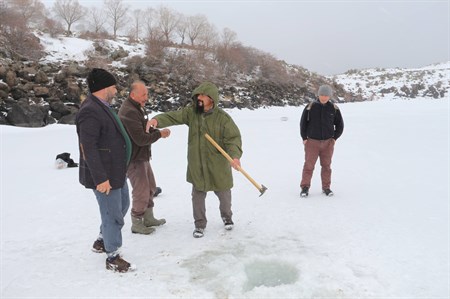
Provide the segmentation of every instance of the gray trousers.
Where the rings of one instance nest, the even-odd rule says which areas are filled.
[[[193,186],[192,191],[192,200],[194,223],[196,228],[206,228],[207,220],[206,216],[206,212],[205,199],[207,195],[207,192],[196,190]],[[231,190],[224,191],[214,191],[220,202],[219,207],[221,217],[224,222],[228,220],[232,220],[231,201]]]

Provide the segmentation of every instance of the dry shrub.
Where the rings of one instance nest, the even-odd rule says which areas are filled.
[[[43,22],[44,30],[44,32],[48,32],[50,35],[50,36],[54,38],[58,36],[59,35],[64,33],[64,29],[61,23],[49,18],[45,18]]]
[[[80,34],[79,37],[83,39],[94,40],[100,40],[100,41],[111,38],[107,31],[103,30],[102,30],[98,32],[85,31]]]
[[[11,50],[19,56],[32,60],[38,60],[43,57],[43,48],[38,37],[35,36],[28,28],[25,19],[23,18],[17,13],[7,9],[2,10],[2,16],[0,23],[1,34],[8,40]]]

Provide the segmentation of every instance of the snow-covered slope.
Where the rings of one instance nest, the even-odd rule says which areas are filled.
[[[366,99],[373,100],[383,98],[406,97],[410,98],[421,97],[437,98],[448,97],[450,86],[450,60],[449,62],[436,64],[420,68],[405,69],[401,68],[353,70],[347,72],[347,73],[331,77],[338,83],[343,85],[345,89]]]
[[[51,62],[78,61],[82,66],[88,58],[88,56],[92,54],[96,47],[102,49],[99,51],[105,51],[108,55],[116,51],[125,51],[127,55],[126,59],[137,55],[143,56],[145,52],[145,48],[143,44],[137,43],[132,44],[128,43],[126,38],[118,37],[116,41],[107,39],[95,41],[84,39],[77,37],[69,37],[61,36],[56,38],[52,37],[48,34],[37,34],[46,54],[41,60],[42,63]],[[120,58],[119,61],[114,61],[112,65],[115,66],[121,66]]]

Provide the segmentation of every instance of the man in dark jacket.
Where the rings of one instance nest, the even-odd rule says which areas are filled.
[[[165,138],[170,135],[170,129],[165,129],[161,130],[153,129],[146,133],[147,116],[144,107],[148,99],[148,89],[142,81],[137,81],[132,84],[129,97],[122,105],[119,111],[119,116],[131,139],[132,147],[131,161],[128,169],[127,174],[132,186],[132,207],[131,211],[132,225],[131,229],[132,233],[149,234],[156,230],[151,226],[158,226],[166,223],[165,219],[155,219],[153,213],[154,203],[153,198],[156,191],[156,184],[153,172],[149,161],[151,157],[151,145],[162,137]]]
[[[79,182],[87,188],[93,189],[98,203],[101,216],[101,224],[99,238],[94,242],[93,250],[97,252],[103,252],[107,254],[106,269],[121,272],[132,271],[135,267],[122,258],[119,251],[122,244],[121,230],[124,224],[124,217],[129,207],[129,193],[126,178],[126,171],[131,155],[131,142],[119,118],[110,105],[117,91],[116,86],[116,80],[113,75],[102,69],[93,69],[86,78],[91,93],[82,104],[76,118],[76,126],[80,147]]]
[[[302,114],[300,125],[300,130],[305,150],[305,161],[303,169],[301,184],[300,185],[302,190],[300,196],[307,197],[309,193],[313,172],[317,159],[320,157],[322,187],[323,193],[327,196],[334,195],[330,188],[331,182],[331,163],[336,140],[341,136],[344,128],[344,122],[340,111],[338,107],[330,101],[333,91],[330,85],[321,85],[318,91],[318,101],[313,102],[306,106]]]

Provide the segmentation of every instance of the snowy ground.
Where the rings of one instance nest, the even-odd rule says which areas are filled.
[[[214,195],[208,195],[207,213],[209,220],[204,239],[194,239],[189,184],[185,182],[187,127],[173,127],[171,137],[157,142],[153,147],[153,168],[163,192],[156,200],[155,216],[166,218],[168,223],[149,236],[131,234],[128,214],[123,232],[124,241],[123,252],[126,259],[137,265],[138,271],[119,275],[105,270],[105,256],[89,251],[98,232],[99,220],[98,206],[92,192],[78,184],[78,169],[57,170],[53,166],[55,155],[67,151],[78,161],[77,139],[74,126],[58,125],[32,129],[0,126],[1,140],[1,298],[47,297],[60,298],[78,297],[235,298],[449,298],[449,101],[417,99],[346,104],[340,105],[346,125],[342,138],[337,141],[333,165],[333,198],[326,198],[320,193],[319,172],[316,167],[310,198],[299,199],[299,183],[303,157],[298,125],[302,107],[273,108],[254,111],[242,110],[229,111],[241,129],[244,145],[243,168],[256,180],[269,188],[263,196],[239,173],[235,172],[235,183],[233,203],[235,230],[226,233],[219,217],[218,202]]]

